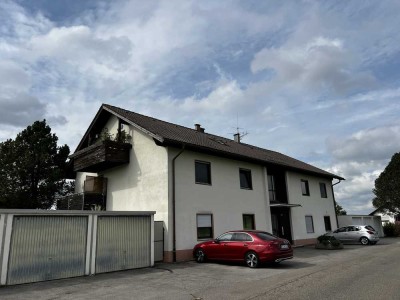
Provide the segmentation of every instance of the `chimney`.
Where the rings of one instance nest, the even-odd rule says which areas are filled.
[[[238,143],[240,143],[240,134],[239,133],[235,133],[234,136],[234,141]]]
[[[202,128],[200,124],[195,124],[195,130],[199,132],[204,133],[205,131],[205,129],[203,127]]]

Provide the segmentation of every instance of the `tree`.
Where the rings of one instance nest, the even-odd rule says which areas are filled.
[[[384,170],[375,181],[375,187],[373,190],[375,197],[373,200],[373,205],[377,208],[391,212],[396,213],[400,211],[400,152],[394,154],[391,159],[391,160]]]
[[[335,200],[335,209],[336,215],[347,215],[347,211],[342,208],[344,207],[340,206]]]
[[[65,181],[67,165],[66,162],[70,151],[68,145],[57,146],[58,137],[51,133],[51,128],[46,124],[46,120],[35,122],[18,134],[15,140],[10,139],[4,142],[0,143],[0,208],[48,209],[53,205],[58,194],[64,194],[68,188],[69,184]]]

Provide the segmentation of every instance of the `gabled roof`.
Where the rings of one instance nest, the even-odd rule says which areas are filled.
[[[196,130],[143,115],[117,107],[106,104],[103,104],[96,115],[77,148],[75,152],[81,150],[92,128],[102,119],[101,123],[105,123],[105,112],[112,114],[152,137],[158,145],[164,146],[183,147],[187,149],[235,159],[257,163],[265,165],[275,165],[284,166],[289,169],[317,175],[330,178],[335,178],[341,180],[345,179],[301,161],[275,151],[264,149],[251,145],[243,143],[212,134],[201,132]]]

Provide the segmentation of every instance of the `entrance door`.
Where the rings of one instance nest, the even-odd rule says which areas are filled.
[[[275,208],[277,207],[272,207],[271,210],[272,233],[277,236],[288,240],[292,242],[291,230],[290,219],[290,215],[289,208],[285,207]]]

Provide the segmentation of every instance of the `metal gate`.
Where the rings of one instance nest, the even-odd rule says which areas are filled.
[[[7,279],[7,284],[16,284],[79,276],[85,275],[88,216],[16,216],[13,221]]]
[[[96,273],[101,273],[134,268],[147,267],[151,264],[151,216],[99,216],[97,220],[97,239],[96,264],[95,269]]]
[[[159,262],[164,260],[164,225],[163,227],[164,222],[162,221],[155,221],[154,224],[154,260],[155,262]]]

